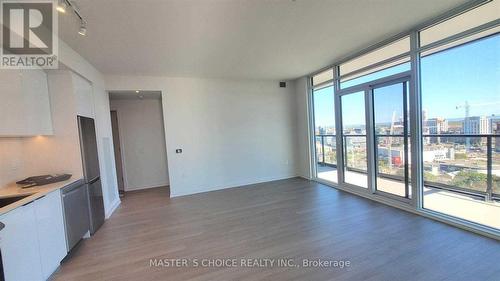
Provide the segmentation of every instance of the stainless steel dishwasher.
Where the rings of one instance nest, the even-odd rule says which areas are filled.
[[[82,238],[89,230],[89,211],[87,193],[85,184],[83,180],[80,180],[62,189],[62,194],[65,224],[67,251],[69,252]]]

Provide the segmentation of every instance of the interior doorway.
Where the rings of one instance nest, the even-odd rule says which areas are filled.
[[[161,92],[157,91],[110,91],[110,109],[115,157],[117,179],[119,192],[123,195],[128,192],[152,188],[169,188],[169,176],[167,160],[166,141]]]

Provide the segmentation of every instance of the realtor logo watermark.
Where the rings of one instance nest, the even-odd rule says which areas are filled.
[[[58,28],[57,13],[55,9],[56,5],[55,0],[0,0],[0,19],[2,27],[0,58],[0,68],[9,69],[58,69]]]

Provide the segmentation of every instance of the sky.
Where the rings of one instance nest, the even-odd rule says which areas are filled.
[[[500,115],[500,34],[463,45],[421,58],[422,108],[427,111],[428,118],[439,117],[450,118],[464,118],[465,114],[464,107],[457,109],[457,105],[462,105],[467,101],[470,105],[470,116],[479,116]],[[376,118],[378,122],[391,122],[393,111],[401,112],[401,99],[395,98],[400,90],[397,86],[383,88],[375,98]],[[314,92],[315,120],[316,126],[334,126],[333,87],[328,87]],[[364,105],[362,95],[356,94],[351,98],[343,97],[343,117],[345,125],[364,124]],[[393,74],[401,71],[407,70],[407,66],[402,65],[395,70],[384,71],[383,75]],[[382,77],[379,73],[359,80],[361,83]]]
[[[500,114],[500,35],[487,38],[462,46],[428,56],[421,59],[422,95],[422,108],[427,110],[428,117],[464,118],[465,108],[457,109],[456,106],[463,104],[467,101],[471,104],[470,111],[470,116]],[[476,104],[483,104],[490,103],[490,105],[472,106]]]

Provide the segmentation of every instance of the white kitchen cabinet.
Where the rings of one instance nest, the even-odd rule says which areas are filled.
[[[53,133],[49,93],[46,73],[42,70],[0,70],[0,121],[0,136],[24,136],[47,135],[52,135]]]
[[[94,118],[93,97],[93,88],[91,82],[90,82],[77,74],[73,73],[72,74],[73,90],[76,98],[77,114],[78,115],[91,118]]]
[[[34,201],[35,214],[37,231],[40,251],[41,266],[43,277],[46,279],[56,270],[67,253],[62,204],[60,190],[57,190],[50,193],[45,196]]]
[[[56,190],[32,202],[17,208],[1,216],[0,221],[6,226],[0,232],[0,248],[2,255],[3,268],[6,281],[47,280],[54,271],[55,271],[66,254],[66,243],[62,205],[60,190]]]
[[[19,207],[1,216],[0,221],[5,224],[5,228],[0,231],[0,247],[2,255],[3,268],[6,281],[44,280],[40,260],[40,251],[38,239],[35,214],[34,201],[24,206]]]

